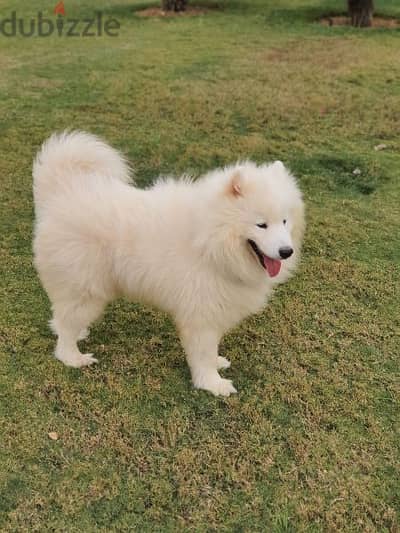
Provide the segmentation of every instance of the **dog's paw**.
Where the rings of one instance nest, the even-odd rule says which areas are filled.
[[[231,380],[225,379],[219,376],[214,378],[201,381],[193,384],[197,388],[205,390],[210,392],[216,396],[223,396],[227,397],[233,393],[237,393],[237,391],[233,385]]]
[[[221,378],[211,385],[205,387],[205,389],[209,391],[216,396],[223,396],[227,397],[231,394],[237,393],[236,389],[233,385],[231,380]]]
[[[217,370],[230,368],[231,364],[230,361],[225,358],[226,357],[218,356],[217,359]]]
[[[79,353],[75,354],[69,355],[55,353],[55,355],[58,360],[62,361],[65,365],[70,367],[79,368],[92,365],[93,363],[97,363],[98,361],[91,353],[83,354]]]

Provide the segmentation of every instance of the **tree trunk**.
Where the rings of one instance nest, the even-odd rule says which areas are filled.
[[[352,26],[359,27],[367,27],[371,26],[372,22],[373,8],[373,0],[348,0],[348,11],[351,21]]]
[[[172,10],[176,12],[183,11],[185,10],[188,2],[188,0],[162,0],[162,9],[165,11],[172,11]]]

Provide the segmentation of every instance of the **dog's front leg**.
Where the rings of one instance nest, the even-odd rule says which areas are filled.
[[[191,371],[193,385],[197,388],[209,391],[215,395],[229,396],[232,393],[237,392],[230,380],[221,378],[217,370],[219,368],[226,368],[230,365],[226,359],[218,356],[218,344],[221,337],[215,331],[210,328],[194,328],[186,326],[180,329],[181,342],[186,353],[187,361]]]

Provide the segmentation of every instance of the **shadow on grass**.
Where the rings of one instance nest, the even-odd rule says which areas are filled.
[[[293,170],[300,175],[310,175],[310,180],[314,185],[316,180],[324,183],[328,190],[340,193],[347,193],[351,192],[356,194],[369,195],[373,193],[382,185],[389,180],[383,169],[376,168],[376,164],[360,157],[350,157],[352,158],[341,157],[334,154],[318,154],[312,157],[302,158],[298,157],[296,161],[292,166]]]
[[[161,7],[161,1],[155,1],[151,2],[143,2],[133,5],[125,4],[108,6],[102,9],[102,13],[107,16],[119,18],[119,19],[130,18],[134,15],[136,16],[140,11],[151,9],[157,9]],[[213,11],[224,10],[228,9],[222,3],[210,1],[210,2],[199,0],[200,1],[192,2],[189,4],[191,8],[198,8]]]
[[[274,2],[253,2],[241,0],[222,0],[218,1],[212,0],[194,0],[189,2],[188,7],[208,10],[211,12],[219,12],[244,15],[259,14],[261,8],[261,14],[265,15],[271,22],[282,22],[286,23],[311,22],[317,20],[323,16],[341,15],[343,13],[335,11],[334,8],[328,9],[321,7],[308,6],[288,8],[278,8]],[[134,5],[127,4],[113,5],[102,9],[103,14],[119,18],[129,18],[143,10],[152,9],[156,9],[161,7],[161,1],[153,1],[149,2],[141,2]]]

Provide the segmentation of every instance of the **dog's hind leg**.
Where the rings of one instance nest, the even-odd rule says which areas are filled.
[[[90,332],[89,328],[86,328],[80,331],[77,341],[78,339],[78,341],[82,340],[85,340],[88,336]],[[49,322],[49,326],[54,335],[57,336],[57,332],[56,327],[54,322],[54,318],[52,318]]]
[[[215,395],[229,396],[232,393],[237,392],[230,380],[221,378],[216,368],[226,368],[230,365],[226,359],[218,357],[218,348],[219,336],[213,330],[206,328],[200,328],[195,330],[189,327],[180,328],[181,341],[186,353],[187,361],[191,371],[193,385],[197,388],[209,391]]]
[[[54,317],[51,322],[52,329],[57,334],[58,338],[55,353],[55,357],[68,366],[76,367],[77,368],[90,365],[98,360],[91,354],[83,354],[78,350],[77,342],[80,338],[81,334],[102,312],[105,306],[105,301],[98,299],[86,297],[73,301],[63,302],[57,302],[53,304]]]

